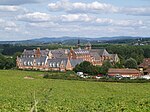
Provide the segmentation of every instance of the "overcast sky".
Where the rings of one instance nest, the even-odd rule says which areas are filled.
[[[150,0],[95,0],[97,1],[91,0],[0,0],[0,40],[23,40],[35,38],[48,37],[74,36],[75,37],[93,37],[114,36],[150,36]]]

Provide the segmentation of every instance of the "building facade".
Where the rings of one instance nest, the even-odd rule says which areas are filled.
[[[20,69],[32,69],[36,70],[53,71],[60,71],[73,70],[73,69],[76,65],[82,63],[80,62],[86,61],[90,62],[94,65],[96,65],[101,66],[105,60],[110,60],[110,62],[115,63],[119,62],[119,59],[117,54],[110,54],[105,50],[107,49],[92,49],[91,45],[92,44],[88,43],[85,48],[86,49],[81,49],[80,47],[77,49],[70,48],[72,49],[68,50],[70,49],[65,49],[47,50],[49,49],[44,50],[40,50],[40,48],[35,49],[31,50],[27,50],[25,49],[20,57],[17,57],[16,64],[17,62],[17,67]]]

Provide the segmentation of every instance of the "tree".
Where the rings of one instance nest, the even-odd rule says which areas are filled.
[[[7,58],[5,62],[5,64],[4,68],[6,69],[10,69],[16,66],[15,65],[15,64],[13,59],[11,58]]]
[[[0,69],[4,69],[5,63],[6,60],[4,56],[0,54]]]
[[[110,67],[111,69],[113,67],[109,60],[108,60],[104,61],[104,62],[102,66],[102,72],[103,74],[107,74]]]
[[[137,67],[137,61],[135,59],[131,58],[130,58],[126,60],[124,66],[125,64],[125,68],[132,68],[136,69]]]
[[[114,64],[114,68],[124,68],[123,64],[119,62],[118,62]]]
[[[96,75],[100,73],[101,73],[101,67],[99,66],[93,66],[90,62],[86,61],[83,62],[78,65],[77,64],[73,70],[76,72],[81,72],[86,73],[92,75]]]
[[[17,52],[13,55],[13,59],[14,67],[16,66],[16,62],[17,56],[20,57],[22,53],[21,52]]]

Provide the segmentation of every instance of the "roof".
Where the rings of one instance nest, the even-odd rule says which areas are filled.
[[[69,50],[67,49],[59,49],[55,50],[52,50],[50,51],[53,57],[56,58],[67,58],[67,55],[68,54]],[[66,55],[66,51],[67,53]]]
[[[110,56],[110,54],[105,50],[107,49],[91,49],[90,52],[96,52],[101,56]]]
[[[47,57],[45,56],[39,58],[35,58],[36,63],[38,63],[41,62],[39,63],[45,62]]]
[[[91,46],[91,43],[89,42],[85,45],[89,47]]]
[[[115,74],[119,74],[123,73],[130,74],[134,74],[135,72],[135,74],[139,73],[137,74],[141,73],[137,70],[135,69],[117,69],[111,68],[110,70],[109,68],[108,74],[114,73]]]
[[[31,50],[24,50],[22,54],[23,57],[30,57],[34,56],[37,52],[37,50],[35,49]],[[47,49],[45,50],[39,50],[39,52],[40,52],[42,56],[47,56],[49,52],[49,50]]]
[[[18,58],[22,63],[27,62],[33,62],[34,61],[34,57],[20,57],[22,58]]]
[[[138,66],[141,67],[146,68],[150,66],[150,58],[145,58],[141,64]]]
[[[71,62],[72,67],[74,67],[78,64],[79,64],[84,61],[82,60],[84,59],[70,59],[70,64]]]
[[[84,49],[74,49],[75,54],[79,55],[78,54],[80,55],[81,54],[89,54],[89,51]]]
[[[62,59],[49,59],[47,60],[47,64],[52,67],[59,67],[62,63],[65,67],[67,63],[67,61],[69,59],[66,58]]]
[[[48,57],[44,56],[39,58],[31,57],[24,57],[18,58],[20,62],[21,60],[21,63],[25,65],[25,63],[29,63],[27,64],[28,66],[31,65],[31,62],[33,65],[34,60],[38,66],[39,63],[41,65],[43,62],[45,64],[47,58]]]
[[[100,58],[99,54],[96,52],[90,52],[90,54],[95,60],[99,60]]]

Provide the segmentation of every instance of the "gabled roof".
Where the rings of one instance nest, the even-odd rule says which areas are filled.
[[[67,51],[68,54],[69,50],[67,49],[58,49],[56,50],[52,50],[50,51],[51,53],[54,58],[67,58],[67,54],[65,52]]]
[[[96,52],[101,56],[110,56],[110,54],[105,50],[107,49],[91,49],[90,52]]]
[[[72,67],[74,67],[78,64],[79,64],[84,61],[82,60],[84,59],[70,59],[70,64],[71,62]]]
[[[99,60],[100,58],[99,54],[96,52],[90,52],[90,54],[95,60]]]

